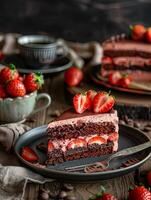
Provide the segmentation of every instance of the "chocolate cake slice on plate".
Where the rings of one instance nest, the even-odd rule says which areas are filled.
[[[95,113],[91,111],[86,111],[80,115],[73,110],[69,110],[65,112],[56,120],[50,123],[49,124],[47,130],[47,134],[49,138],[48,143],[48,151],[47,155],[48,157],[47,164],[54,164],[76,159],[91,157],[103,155],[112,153],[118,150],[118,137],[119,139],[118,130],[118,118],[116,110],[111,109],[108,113]]]

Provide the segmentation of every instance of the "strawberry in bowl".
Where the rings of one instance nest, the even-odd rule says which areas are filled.
[[[38,88],[39,90],[42,86],[44,82],[42,74],[38,73],[37,74],[33,73],[27,75],[23,77],[21,76],[16,68],[13,64],[10,64],[10,65],[3,68],[0,72],[0,122],[3,123],[9,123],[21,121],[23,120],[30,115],[36,112],[49,106],[51,101],[50,97],[49,95],[44,93],[38,94],[37,95]],[[36,102],[43,98],[47,99],[46,100],[46,103],[40,108],[35,109]]]

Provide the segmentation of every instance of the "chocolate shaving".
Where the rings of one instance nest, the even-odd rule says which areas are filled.
[[[128,167],[138,162],[139,160],[136,158],[132,158],[126,161],[127,162],[122,163],[122,167]]]

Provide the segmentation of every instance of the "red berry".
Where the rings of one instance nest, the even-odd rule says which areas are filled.
[[[106,193],[105,193],[101,196],[103,197],[96,198],[96,200],[117,200],[113,195]]]
[[[53,149],[54,151],[54,146],[51,140],[49,140],[48,143],[48,152],[52,151]]]
[[[91,110],[93,107],[93,100],[95,96],[97,93],[96,91],[92,90],[88,90],[86,94],[87,94],[87,95],[90,100],[90,107],[87,109]]]
[[[110,57],[103,57],[102,60],[102,64],[112,64],[113,62],[112,58]]]
[[[146,29],[143,25],[136,25],[132,27],[132,34],[131,32],[132,39],[138,41],[143,40],[145,35]]]
[[[66,71],[64,76],[65,80],[65,81],[67,84],[67,85],[71,86],[75,86],[79,84],[82,80],[83,78],[83,74],[82,70],[81,70],[76,67],[72,67],[70,68]]]
[[[88,144],[90,145],[95,144],[99,144],[100,145],[106,143],[106,140],[103,138],[99,136],[95,136],[93,137],[88,140]]]
[[[115,132],[114,132],[110,134],[108,138],[108,141],[117,141],[119,137],[119,134]]]
[[[11,64],[7,67],[5,67],[1,70],[0,75],[0,83],[5,84],[10,81],[18,78],[19,76],[19,74],[15,67],[15,65]]]
[[[68,143],[67,147],[68,149],[72,149],[80,147],[86,147],[87,145],[87,144],[86,140],[85,140],[81,138],[76,138],[78,139],[73,139],[72,141]]]
[[[129,195],[128,200],[151,200],[151,195],[150,191],[143,186],[138,186],[136,187],[132,190],[129,191]]]
[[[114,72],[109,74],[109,83],[113,85],[118,85],[119,80],[123,77],[122,76],[120,72],[116,71]]]
[[[38,157],[36,153],[29,147],[25,146],[27,147],[23,147],[22,150],[21,154],[22,158],[30,162],[34,162],[38,161]]]
[[[9,81],[6,87],[6,90],[8,94],[12,97],[22,97],[26,94],[26,90],[24,85],[20,80],[16,79],[14,80]]]
[[[125,75],[118,81],[118,85],[124,87],[124,88],[128,88],[130,85],[132,81],[132,79],[130,75]]]
[[[151,172],[150,170],[147,174],[147,182],[150,187],[151,185]]]
[[[40,73],[31,73],[27,75],[26,74],[24,81],[23,80],[27,93],[29,93],[35,91],[41,88],[41,87],[44,83],[43,75]]]
[[[90,108],[91,102],[90,98],[86,95],[84,94],[79,93],[75,95],[73,99],[73,104],[76,112],[78,113],[82,113],[89,108]]]
[[[112,97],[114,96],[112,96],[107,93],[103,92],[99,92],[94,98],[93,103],[93,111],[96,113],[105,113],[111,110],[115,103],[115,99]]]
[[[1,84],[0,87],[0,98],[6,98],[6,96],[7,96],[3,86]]]
[[[148,28],[145,35],[147,42],[151,43],[151,27],[149,28]]]

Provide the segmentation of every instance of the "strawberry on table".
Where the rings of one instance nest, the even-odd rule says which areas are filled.
[[[118,199],[111,194],[105,192],[105,189],[102,185],[101,187],[101,191],[95,195],[94,195],[90,198],[88,199],[91,200],[116,200]]]
[[[0,72],[0,83],[3,84],[4,84],[10,81],[18,78],[19,76],[19,74],[17,70],[16,69],[15,65],[14,64],[10,64],[8,67],[4,67]]]
[[[3,85],[0,85],[0,98],[6,98],[6,96],[7,96],[4,88]]]
[[[87,95],[90,100],[90,105],[89,109],[90,111],[93,107],[93,100],[95,96],[97,93],[95,90],[88,90],[86,94],[87,94]]]
[[[107,141],[103,138],[99,136],[95,136],[91,138],[88,140],[88,145],[97,144],[102,145],[100,144],[105,144],[106,142]]]
[[[129,191],[129,195],[128,200],[151,200],[151,195],[150,191],[143,186],[138,186],[133,189]]]
[[[138,41],[139,41],[143,40],[145,35],[146,29],[143,25],[138,25],[140,24],[136,25],[135,25],[131,27],[132,31],[131,34],[132,39]]]
[[[21,154],[22,158],[26,160],[27,161],[31,162],[35,162],[39,160],[37,159],[39,159],[37,155],[30,147],[26,146],[27,147],[23,147],[22,150]]]
[[[114,97],[109,94],[109,93],[104,92],[100,92],[94,97],[93,104],[93,111],[96,113],[105,113],[111,110],[115,103],[115,101]]]
[[[9,96],[10,95],[12,97],[22,97],[26,94],[26,90],[24,85],[20,80],[17,79],[9,81],[6,87],[6,90]]]
[[[89,108],[90,108],[91,102],[90,98],[85,94],[79,93],[77,94],[73,97],[73,104],[76,112],[78,113],[82,113]]]
[[[146,37],[147,42],[151,43],[151,27],[149,28],[148,28],[145,35]]]
[[[113,85],[118,85],[119,81],[122,77],[121,73],[117,71],[110,73],[109,76],[109,83]]]
[[[65,81],[67,84],[67,85],[71,86],[75,86],[79,84],[82,80],[83,78],[83,74],[82,70],[76,67],[72,67],[70,68],[66,71],[64,76],[65,80]]]
[[[78,139],[73,139],[72,141],[68,143],[67,147],[68,149],[72,149],[80,147],[86,147],[87,145],[87,144],[86,140],[81,138],[76,138]]]
[[[24,81],[23,80],[27,93],[28,93],[38,90],[44,83],[43,75],[40,73],[31,73],[27,75],[26,74]]]

